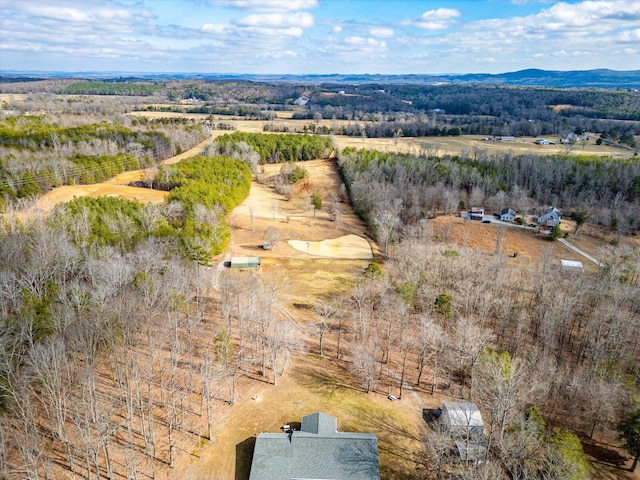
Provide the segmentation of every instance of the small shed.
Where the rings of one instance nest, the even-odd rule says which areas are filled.
[[[474,403],[466,402],[444,402],[443,408],[440,417],[440,421],[443,426],[445,431],[454,437],[462,438],[471,437],[477,437],[483,435],[484,427],[484,423],[480,412],[478,408]]]
[[[583,265],[581,261],[568,260],[560,259],[561,267],[563,272],[572,273],[583,273],[584,271]]]
[[[261,257],[242,257],[232,257],[230,264],[231,268],[258,268],[261,264]]]

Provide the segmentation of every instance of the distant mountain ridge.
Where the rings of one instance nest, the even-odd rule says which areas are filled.
[[[114,80],[124,81],[129,80],[166,80],[189,79],[216,80],[243,80],[265,82],[320,83],[362,84],[366,83],[387,84],[488,84],[522,86],[553,87],[569,88],[573,87],[622,88],[640,89],[640,70],[620,71],[605,69],[562,71],[556,71],[536,69],[526,69],[520,71],[497,74],[476,73],[431,75],[427,74],[405,74],[395,75],[373,74],[334,74],[322,75],[310,74],[302,75],[280,74],[229,74],[207,73],[146,73],[124,72],[16,72],[12,71],[0,72],[0,83],[11,81],[28,81],[51,78],[68,78]]]

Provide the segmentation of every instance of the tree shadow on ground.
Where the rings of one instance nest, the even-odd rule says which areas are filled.
[[[316,368],[307,368],[298,370],[294,373],[296,381],[311,391],[332,395],[345,390],[356,391],[360,392],[363,391],[352,384],[347,383],[348,379],[342,377],[322,370],[321,364]]]
[[[620,454],[618,450],[608,445],[600,443],[587,439],[583,439],[582,441],[584,453],[593,458],[597,462],[610,466],[622,469],[627,461],[626,457]]]
[[[250,475],[252,460],[256,441],[256,437],[250,437],[236,445],[235,477],[235,480],[248,480]]]

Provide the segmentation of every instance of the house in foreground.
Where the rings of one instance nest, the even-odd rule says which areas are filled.
[[[337,432],[337,418],[318,412],[302,418],[300,431],[290,430],[288,424],[285,433],[260,433],[256,439],[249,480],[331,479],[352,480],[380,480],[377,436],[370,433],[355,433]]]

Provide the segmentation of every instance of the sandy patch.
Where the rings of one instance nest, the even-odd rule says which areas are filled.
[[[353,234],[332,239],[328,239],[317,242],[318,241],[289,240],[288,244],[297,250],[313,255],[334,258],[365,259],[369,259],[373,258],[372,249],[368,241],[364,238]]]
[[[37,208],[44,213],[50,212],[58,203],[70,201],[77,197],[90,196],[96,198],[102,196],[117,196],[146,203],[162,203],[169,192],[121,185],[105,184],[95,184],[93,185],[61,186],[51,191],[44,195],[39,199]]]

